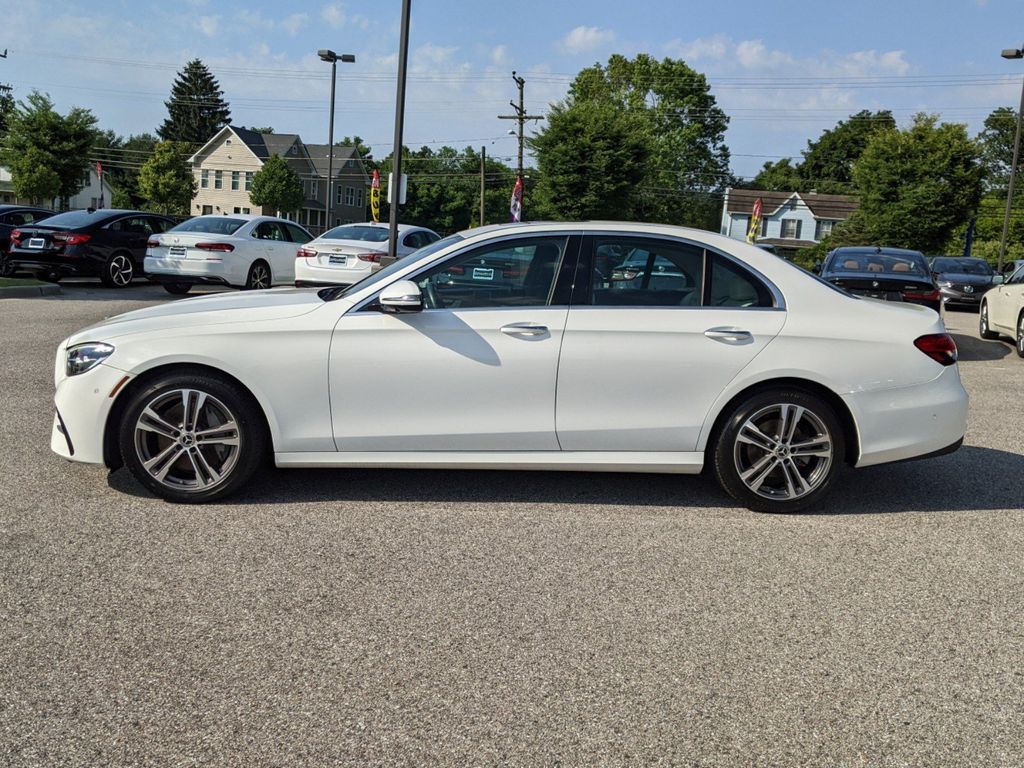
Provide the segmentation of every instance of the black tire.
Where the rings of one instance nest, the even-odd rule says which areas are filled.
[[[163,284],[164,289],[169,293],[175,295],[185,295],[190,292],[192,285],[189,283],[181,283],[172,282]]]
[[[43,281],[50,283],[55,284],[59,283],[62,278],[61,274],[55,273],[48,273],[44,274],[40,274],[38,277]]]
[[[264,418],[254,398],[234,384],[212,373],[184,371],[162,375],[130,394],[119,425],[119,446],[124,463],[139,482],[156,495],[172,502],[202,503],[224,498],[249,482],[268,454],[270,443]]]
[[[243,290],[254,290],[269,289],[272,285],[272,279],[270,267],[264,260],[256,260],[250,267]]]
[[[9,277],[14,274],[14,270],[9,258],[9,255],[4,251],[0,250],[0,277]]]
[[[987,302],[982,302],[979,312],[979,335],[982,339],[989,340],[994,340],[998,338],[999,334],[991,331],[989,326]]]
[[[110,288],[124,288],[130,285],[137,271],[134,260],[130,254],[122,251],[113,253],[104,264],[100,274],[103,285]]]
[[[1024,358],[1024,312],[1022,312],[1017,319],[1017,326],[1015,342],[1015,348],[1019,357]]]
[[[709,455],[715,476],[722,488],[734,499],[754,511],[776,513],[799,512],[817,504],[828,492],[845,461],[845,434],[834,409],[822,398],[800,389],[779,388],[756,392],[734,406],[709,444]],[[784,414],[788,414],[790,425],[795,418],[796,426],[786,435],[780,433]],[[800,454],[791,454],[790,446],[802,445]],[[753,425],[757,432],[749,431],[748,425]]]

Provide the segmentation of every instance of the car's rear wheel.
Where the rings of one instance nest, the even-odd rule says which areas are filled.
[[[8,277],[12,275],[14,271],[8,255],[5,251],[0,251],[0,277]]]
[[[721,487],[735,499],[754,511],[784,513],[800,511],[815,504],[825,495],[843,465],[845,457],[845,441],[842,426],[833,408],[822,398],[798,389],[773,389],[753,394],[734,407],[711,445],[713,469]]]
[[[266,262],[260,260],[253,263],[250,268],[247,277],[244,289],[249,290],[254,290],[267,289],[271,287],[271,274],[269,266]]]
[[[1018,318],[1015,345],[1018,356],[1024,358],[1024,312],[1022,312]]]
[[[200,373],[170,373],[160,377],[133,394],[123,413],[119,434],[119,444],[123,460],[137,480],[158,496],[173,502],[207,502],[227,496],[249,481],[262,462],[268,446],[265,423],[253,398],[218,376]]]
[[[188,294],[192,287],[190,283],[180,283],[173,282],[169,283],[163,283],[164,289],[169,293],[175,295],[184,295]]]
[[[989,322],[988,307],[987,302],[982,302],[979,313],[979,335],[982,339],[993,340],[998,338],[998,334],[990,330]]]
[[[124,288],[131,284],[135,270],[133,259],[128,253],[118,252],[111,255],[105,263],[100,275],[102,283],[107,287],[116,288]]]

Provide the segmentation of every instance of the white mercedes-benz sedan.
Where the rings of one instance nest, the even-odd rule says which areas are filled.
[[[242,214],[228,215],[204,215],[189,219],[162,234],[154,236],[148,241],[144,266],[148,278],[161,283],[170,294],[186,294],[195,283],[239,287],[245,289],[266,289],[276,285],[294,283],[296,254],[313,236],[303,228],[287,220],[269,216]]]
[[[707,467],[731,496],[756,511],[795,511],[818,504],[845,466],[861,467],[950,452],[962,444],[968,401],[956,367],[957,349],[937,313],[925,307],[853,297],[762,249],[710,233],[662,225],[594,222],[521,224],[479,228],[440,240],[344,289],[289,289],[200,297],[123,314],[72,335],[58,347],[52,449],[69,460],[128,468],[150,491],[172,501],[207,502],[243,489],[268,455],[281,467],[405,467],[696,473]]]

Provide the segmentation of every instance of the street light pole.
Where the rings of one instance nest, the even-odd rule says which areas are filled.
[[[333,200],[333,149],[334,143],[333,138],[335,110],[336,76],[336,64],[338,60],[347,63],[355,63],[355,56],[351,54],[337,54],[333,51],[328,49],[322,49],[317,52],[320,59],[332,65],[329,128],[327,196],[325,229],[329,229],[331,225],[331,216]]]
[[[1001,275],[1005,257],[1014,192],[1015,180],[1017,173],[1021,138],[1022,122],[1024,122],[1024,81],[1022,81],[1021,97],[1017,116],[1013,155],[1007,193],[1007,199],[998,262],[998,270]],[[1003,49],[1002,57],[1008,59],[1024,59],[1024,49]]]
[[[402,182],[402,151],[408,55],[410,12],[410,0],[403,0],[400,33],[400,43],[397,78],[395,126],[392,160],[392,175],[388,190],[390,206],[389,211],[389,239],[388,254],[389,262],[393,263],[397,258],[398,222],[398,213]]]

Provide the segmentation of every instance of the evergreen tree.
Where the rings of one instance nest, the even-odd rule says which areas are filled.
[[[197,58],[186,64],[173,83],[170,98],[165,104],[169,115],[157,132],[161,140],[183,142],[195,148],[205,143],[220,129],[231,122],[230,111],[218,82],[207,67]]]

